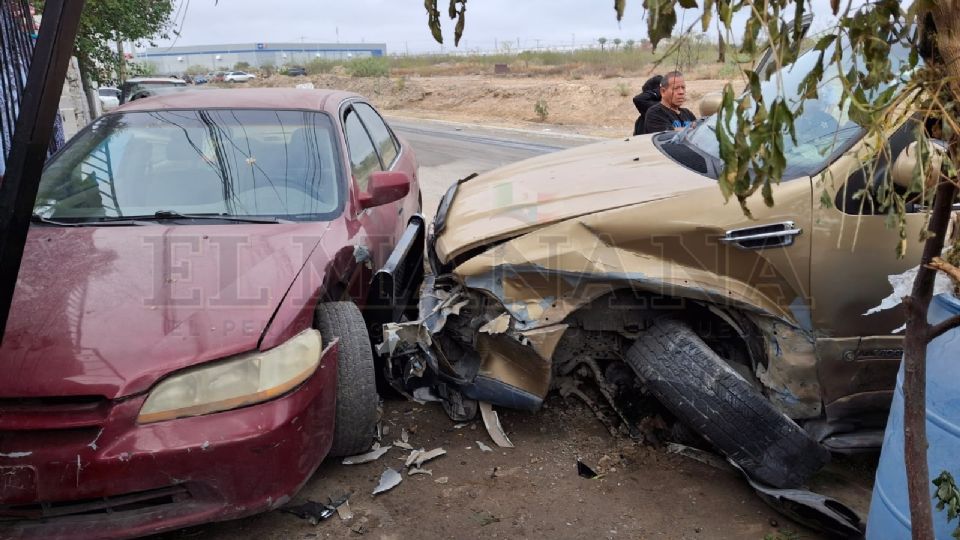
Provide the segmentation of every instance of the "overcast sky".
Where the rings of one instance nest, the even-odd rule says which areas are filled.
[[[177,0],[176,20],[180,38],[158,41],[159,46],[267,42],[337,42],[357,42],[387,43],[389,53],[440,51],[440,46],[433,41],[426,23],[426,13],[421,0],[218,0]],[[628,0],[625,20],[617,24],[612,0],[469,0],[465,35],[460,48],[491,50],[507,41],[515,48],[519,37],[521,48],[595,44],[598,37],[641,40],[646,34],[646,23],[641,0]],[[820,14],[829,13],[828,0],[814,0],[815,31],[830,27],[831,18]],[[445,47],[452,47],[453,24],[446,18],[447,0],[440,0],[440,8],[444,16]],[[684,27],[694,21],[699,13],[691,9],[684,16]]]

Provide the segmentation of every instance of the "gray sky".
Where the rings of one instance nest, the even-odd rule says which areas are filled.
[[[177,0],[177,23],[182,32],[175,45],[193,45],[260,42],[335,42],[339,31],[339,42],[385,42],[390,53],[440,51],[440,46],[433,41],[426,24],[426,14],[422,0],[221,0],[216,6],[213,0]],[[522,48],[595,44],[598,37],[640,40],[646,36],[646,24],[641,0],[628,0],[625,20],[617,24],[612,0],[469,0],[467,8],[466,33],[460,49],[492,50],[507,40],[516,49],[518,37]],[[829,0],[813,0],[814,12],[818,14],[814,29],[828,28],[831,19],[818,15],[829,12]],[[444,16],[445,48],[452,48],[453,23],[446,18],[447,0],[440,0],[440,9]],[[699,13],[691,9],[684,16],[684,27],[694,21]],[[171,39],[158,41],[159,46],[170,46],[175,42]]]

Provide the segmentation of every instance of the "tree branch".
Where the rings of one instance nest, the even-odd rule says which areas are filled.
[[[956,315],[930,328],[928,332],[928,337],[930,341],[955,328],[960,327],[960,315]]]
[[[927,266],[930,268],[944,272],[960,285],[960,269],[940,257],[934,257]]]

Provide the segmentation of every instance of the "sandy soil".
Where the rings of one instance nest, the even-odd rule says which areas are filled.
[[[410,431],[410,443],[416,448],[445,448],[448,454],[423,465],[432,475],[404,476],[403,482],[391,491],[375,496],[370,494],[387,466],[399,470],[410,451],[394,448],[376,462],[347,466],[329,459],[293,502],[322,501],[348,494],[354,518],[342,521],[337,515],[316,525],[290,514],[277,511],[233,522],[206,525],[158,536],[155,540],[202,538],[206,540],[339,538],[407,539],[426,538],[481,538],[732,539],[777,540],[822,538],[792,523],[763,504],[737,475],[656,448],[638,445],[626,438],[612,438],[584,405],[552,396],[545,409],[535,414],[501,411],[502,422],[516,449],[497,449],[479,421],[456,430],[438,405],[388,400],[383,423],[389,428],[384,444],[400,438],[401,429]],[[576,462],[578,457],[604,476],[591,480],[578,476]],[[492,448],[490,452],[480,450],[477,440]]]
[[[311,82],[317,87],[336,88],[357,92],[367,97],[379,108],[395,116],[448,120],[497,126],[535,128],[548,124],[561,127],[568,132],[600,136],[615,137],[631,133],[637,113],[631,99],[639,91],[646,77],[588,78],[577,80],[562,77],[486,76],[473,75],[429,77],[357,78],[334,75],[324,75],[294,78],[277,75],[254,81],[254,86],[290,86]],[[696,112],[699,99],[706,93],[721,90],[727,80],[687,80],[687,107]],[[534,105],[542,98],[549,114],[544,122],[539,122]]]

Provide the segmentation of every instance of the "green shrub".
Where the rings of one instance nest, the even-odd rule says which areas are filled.
[[[353,77],[384,77],[389,75],[390,69],[388,61],[384,58],[372,57],[353,59],[345,65],[348,74]]]
[[[618,83],[616,87],[618,92],[621,97],[627,97],[631,94],[631,90],[630,86],[625,83]]]
[[[331,60],[320,58],[314,58],[304,66],[307,74],[312,75],[327,73],[331,72],[337,63]]]
[[[541,97],[537,101],[534,106],[534,111],[539,121],[543,122],[547,119],[549,114],[548,107],[547,103],[545,99]]]

